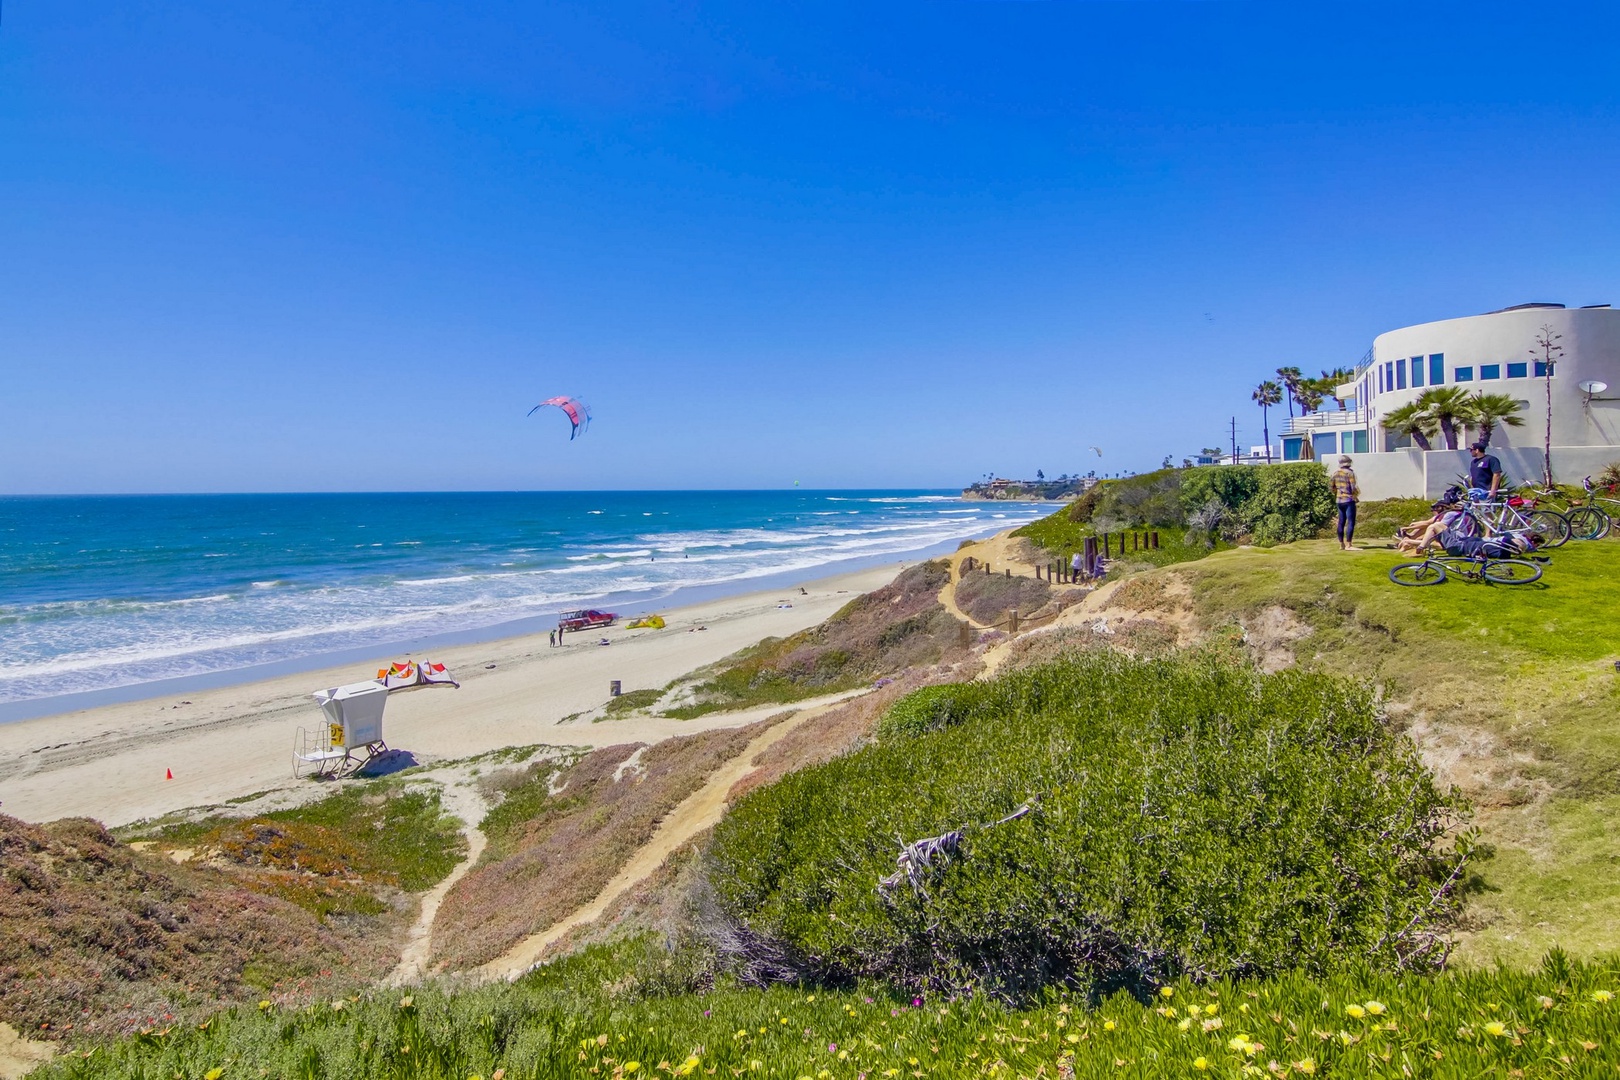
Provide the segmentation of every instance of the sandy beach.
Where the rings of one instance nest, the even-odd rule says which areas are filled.
[[[758,718],[754,713],[721,713],[690,721],[646,717],[602,723],[562,721],[608,701],[610,680],[620,680],[625,691],[657,687],[767,637],[789,634],[820,622],[856,595],[885,585],[907,562],[871,568],[787,587],[704,602],[663,612],[669,624],[662,630],[611,629],[568,635],[565,647],[551,648],[544,633],[434,651],[432,659],[447,664],[462,685],[460,689],[425,689],[390,697],[384,731],[389,746],[425,764],[510,746],[536,744],[595,746],[661,739],[706,728],[735,726]],[[317,726],[322,715],[309,694],[318,689],[363,680],[393,657],[379,654],[376,665],[359,664],[0,725],[0,812],[34,822],[83,815],[114,825],[311,782],[292,778],[291,753],[297,728]]]

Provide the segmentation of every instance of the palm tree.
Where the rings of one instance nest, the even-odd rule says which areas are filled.
[[[1470,400],[1471,410],[1470,423],[1479,427],[1479,441],[1488,446],[1497,426],[1522,427],[1525,420],[1516,414],[1523,406],[1508,394],[1476,392]]]
[[[1319,411],[1324,399],[1324,391],[1320,384],[1321,380],[1308,378],[1301,380],[1297,397],[1301,407],[1302,415],[1307,415]]]
[[[1271,460],[1271,449],[1269,441],[1269,425],[1268,412],[1269,406],[1279,403],[1282,397],[1282,389],[1276,382],[1269,380],[1261,382],[1252,395],[1252,399],[1261,406],[1263,414],[1263,429],[1266,446],[1266,458],[1269,464]]]
[[[1417,402],[1412,402],[1387,412],[1381,422],[1383,427],[1399,436],[1409,436],[1420,449],[1428,451],[1433,449],[1429,439],[1435,434],[1438,421],[1434,416],[1421,408]]]
[[[1425,412],[1438,425],[1446,443],[1446,449],[1458,450],[1458,424],[1466,424],[1472,420],[1472,399],[1462,388],[1454,386],[1443,386],[1427,389],[1413,402],[1421,412]]]
[[[1293,417],[1293,406],[1295,402],[1300,400],[1299,396],[1302,380],[1302,373],[1300,368],[1296,366],[1285,366],[1277,369],[1276,373],[1284,389],[1289,409],[1289,417]]]
[[[1342,367],[1337,367],[1329,371],[1323,371],[1318,379],[1312,380],[1323,397],[1332,397],[1341,411],[1344,407],[1343,400],[1337,396],[1337,387],[1354,379],[1355,375],[1353,370]]]

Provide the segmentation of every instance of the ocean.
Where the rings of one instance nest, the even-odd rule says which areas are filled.
[[[807,576],[942,547],[1032,520],[1049,510],[1032,504],[963,501],[953,493],[926,491],[792,491],[756,492],[582,492],[193,495],[0,498],[0,719],[40,714],[39,700],[320,658],[358,649],[461,635],[543,629],[510,625],[578,606],[631,606],[642,610],[685,589],[744,591],[780,574]]]

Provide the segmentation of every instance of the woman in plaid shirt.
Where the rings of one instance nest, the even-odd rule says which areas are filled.
[[[1338,510],[1337,534],[1342,550],[1351,550],[1356,520],[1357,503],[1359,491],[1355,475],[1351,467],[1353,459],[1342,455],[1339,460],[1340,467],[1330,478]]]

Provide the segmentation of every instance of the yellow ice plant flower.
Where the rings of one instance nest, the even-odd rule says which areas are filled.
[[[842,1049],[837,1053],[838,1060],[843,1061],[848,1059],[848,1050]]]
[[[1484,1026],[1484,1031],[1488,1034],[1497,1037],[1504,1037],[1507,1033],[1507,1027],[1502,1021],[1489,1021]]]
[[[782,1017],[779,1022],[784,1025],[787,1025],[789,1022],[788,1018]]]
[[[1160,996],[1167,999],[1173,996],[1174,992],[1172,988],[1168,986],[1160,987],[1159,994]]]
[[[696,1055],[690,1055],[680,1066],[676,1066],[675,1073],[682,1076],[688,1075],[698,1068],[701,1059]]]
[[[1103,1028],[1107,1031],[1112,1031],[1116,1029],[1116,1023],[1113,1019],[1104,1020]]]
[[[1069,1033],[1064,1036],[1065,1041],[1071,1044],[1077,1043],[1080,1039],[1079,1035],[1075,1033]]]
[[[272,1002],[267,999],[258,1001],[258,1008],[261,1010],[267,1010],[272,1007]]]
[[[1311,1075],[1315,1073],[1317,1065],[1312,1057],[1306,1057],[1302,1059],[1292,1062],[1291,1067],[1298,1072],[1307,1075]]]
[[[220,1080],[224,1073],[224,1067],[215,1067],[204,1073],[204,1080]]]
[[[1614,996],[1611,991],[1604,989],[1594,990],[1591,996],[1593,1001],[1600,1004],[1609,1002]]]
[[[1179,1031],[1185,1032],[1190,1029],[1191,1019],[1184,1018],[1178,1022],[1177,1027]]]
[[[1366,1010],[1361,1006],[1357,1004],[1352,1004],[1346,1007],[1346,1014],[1353,1018],[1360,1019],[1366,1015]]]
[[[1385,1005],[1375,1000],[1370,1000],[1364,1003],[1364,1007],[1369,1014],[1376,1017],[1382,1015],[1387,1011]]]
[[[1200,1056],[1194,1060],[1193,1065],[1194,1068],[1201,1071],[1209,1069],[1209,1063],[1206,1057]]]
[[[1189,1016],[1196,1017],[1200,1014],[1201,1010],[1199,1005],[1195,1003],[1189,1003],[1186,1007]]]
[[[624,1063],[623,1069],[626,1075],[633,1073],[641,1067],[639,1061],[632,1060]]]
[[[1217,1002],[1210,1002],[1204,1006],[1204,1012],[1211,1016],[1218,1015],[1219,1007]]]

